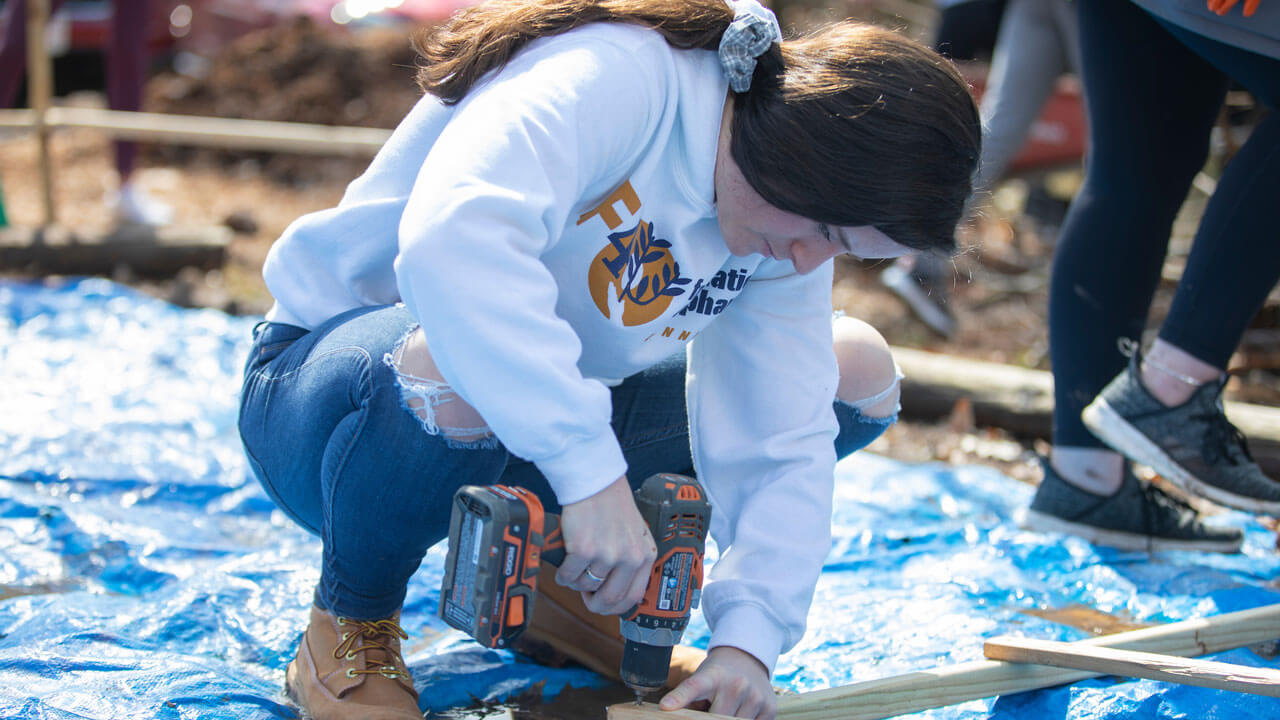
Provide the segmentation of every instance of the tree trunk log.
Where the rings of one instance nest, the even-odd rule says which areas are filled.
[[[905,376],[902,386],[902,416],[906,419],[931,421],[946,418],[960,398],[967,398],[972,404],[975,420],[980,425],[999,427],[1019,436],[1049,438],[1052,428],[1053,384],[1052,373],[905,348],[895,347],[893,353]],[[1266,473],[1273,477],[1280,477],[1280,408],[1233,402],[1226,402],[1226,415],[1246,436],[1255,459]]]
[[[206,270],[220,268],[224,263],[231,232],[224,226],[156,227],[126,225],[100,236],[81,236],[60,227],[30,228],[7,227],[0,230],[0,269],[20,271],[37,274],[90,275],[111,276],[119,266],[127,266],[136,276],[154,278],[172,277],[180,268],[191,266]]]

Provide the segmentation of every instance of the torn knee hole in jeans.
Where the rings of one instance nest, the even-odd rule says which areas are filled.
[[[397,346],[394,351],[384,356],[384,361],[394,372],[399,390],[401,406],[416,417],[428,434],[443,437],[449,446],[462,449],[489,449],[497,446],[496,438],[479,413],[463,400],[439,374],[430,360],[416,362],[414,357],[406,357],[406,349],[411,343],[422,348],[425,356],[426,347],[419,330],[415,327]]]
[[[891,414],[884,416],[868,416],[864,413],[889,398],[894,392],[899,390],[904,375],[895,362],[895,376],[888,386],[879,392],[868,397],[851,400],[837,397],[837,401],[849,406],[857,411],[858,415],[872,421],[892,423],[896,418],[901,409],[901,402],[899,398]]]

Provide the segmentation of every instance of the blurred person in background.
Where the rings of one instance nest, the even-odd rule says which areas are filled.
[[[984,130],[982,156],[974,182],[974,198],[970,212],[979,213],[995,183],[1002,179],[1012,160],[1027,141],[1029,131],[1053,93],[1061,74],[1079,72],[1079,37],[1076,10],[1071,0],[1006,0],[995,39],[991,65],[979,106]],[[934,256],[910,256],[899,259],[881,273],[881,281],[896,293],[929,328],[942,337],[950,337],[956,331],[956,321],[948,303],[956,275],[950,263]],[[944,12],[942,29],[952,28],[945,37],[941,29],[935,47],[945,54],[949,45],[973,52],[977,50],[977,38],[965,43],[950,38],[957,23],[948,23]],[[956,60],[971,59],[956,55]],[[981,32],[981,25],[972,31]]]
[[[933,42],[933,48],[946,57],[958,62],[980,61],[987,62],[991,60],[1002,16],[1007,0],[936,0],[935,5],[938,12],[938,23]]]
[[[114,110],[137,111],[141,109],[143,87],[148,74],[147,28],[150,21],[150,0],[112,0],[110,31],[105,53],[107,98],[109,107]],[[150,196],[135,182],[134,174],[137,166],[137,144],[130,141],[116,141],[114,145],[114,157],[118,180],[117,189],[108,195],[107,202],[121,222],[163,226],[173,220],[172,208]],[[0,48],[0,107],[14,107],[26,71],[27,53],[27,0],[8,0],[0,13],[4,28]],[[65,0],[50,0],[50,16],[64,5]]]
[[[1133,463],[1145,465],[1189,493],[1250,513],[1280,515],[1280,484],[1264,475],[1249,453],[1244,436],[1225,417],[1222,399],[1228,361],[1280,276],[1277,201],[1280,197],[1280,38],[1280,2],[1217,0],[1078,0],[1082,69],[1090,136],[1084,183],[1067,214],[1052,268],[1049,302],[1049,339],[1055,390],[1053,447],[1025,523],[1031,528],[1075,534],[1100,544],[1138,550],[1180,549],[1237,552],[1243,543],[1240,531],[1205,524],[1192,508],[1136,478]],[[1174,220],[1209,152],[1211,134],[1233,79],[1270,109],[1225,168],[1203,211],[1173,302],[1149,349],[1141,347],[1154,293],[1160,281]]]

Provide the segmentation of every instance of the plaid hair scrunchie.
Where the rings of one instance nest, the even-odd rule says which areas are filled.
[[[729,3],[734,10],[734,19],[725,31],[720,41],[718,49],[719,59],[733,91],[739,93],[748,92],[758,57],[768,50],[773,43],[781,41],[781,28],[774,13],[760,4],[757,0],[735,0]]]

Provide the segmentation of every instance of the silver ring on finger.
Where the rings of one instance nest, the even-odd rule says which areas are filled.
[[[594,574],[589,567],[584,570],[585,575],[590,579],[598,583],[603,583],[605,579]]]

